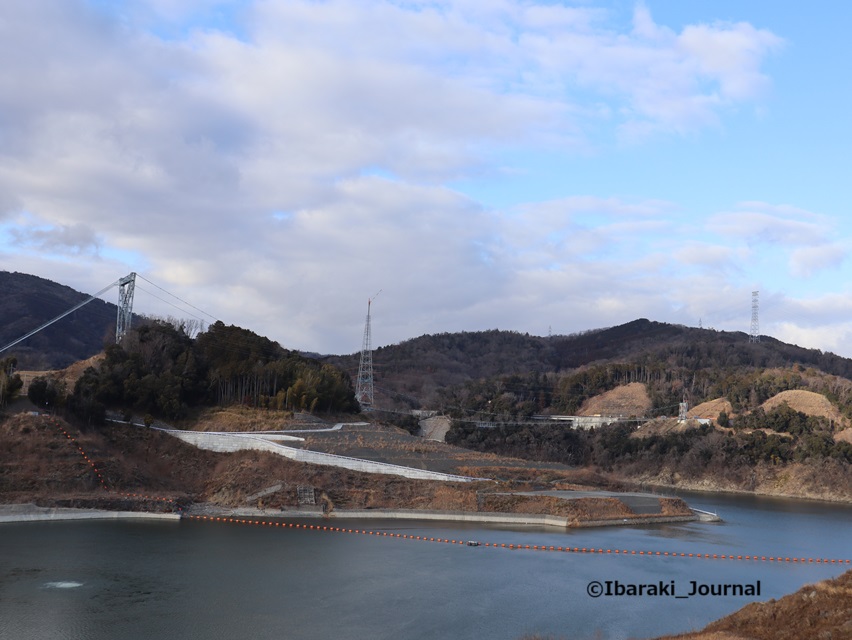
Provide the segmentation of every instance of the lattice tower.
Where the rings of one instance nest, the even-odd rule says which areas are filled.
[[[368,299],[368,308],[360,358],[359,369],[356,384],[356,399],[362,407],[368,409],[372,407],[374,400],[374,389],[372,355],[371,338],[371,303],[378,296],[378,292],[372,299]]]
[[[132,319],[132,310],[135,285],[136,273],[133,272],[118,281],[119,291],[119,300],[117,313],[116,330],[116,344],[120,343],[130,328]]]
[[[760,343],[759,316],[759,291],[752,291],[752,309],[751,326],[749,342],[754,343]]]

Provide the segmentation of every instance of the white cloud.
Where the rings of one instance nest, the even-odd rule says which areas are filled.
[[[790,269],[792,274],[797,277],[806,278],[813,276],[816,272],[831,268],[838,268],[844,261],[848,254],[848,249],[844,246],[837,244],[827,244],[823,246],[800,248],[793,251],[790,260]]]
[[[0,267],[32,271],[91,292],[133,269],[221,317],[301,348],[333,352],[358,348],[366,298],[382,288],[376,319],[387,343],[431,331],[494,327],[543,331],[549,324],[567,331],[672,313],[672,281],[682,260],[672,218],[676,205],[658,200],[574,195],[507,211],[491,211],[442,185],[490,166],[501,149],[589,145],[601,125],[651,133],[692,131],[718,122],[726,109],[757,98],[766,85],[761,66],[781,42],[769,33],[743,24],[692,25],[678,33],[655,23],[648,8],[639,5],[628,28],[603,9],[516,1],[407,3],[338,1],[244,2],[240,37],[212,27],[219,12],[235,11],[228,3],[157,0],[120,3],[104,14],[82,0],[35,0],[4,6],[0,34],[0,215],[27,211],[32,221],[16,223]],[[754,207],[745,230],[759,236],[783,219],[779,242],[816,247],[823,239],[817,222]],[[717,232],[729,235],[743,229],[743,214],[736,220],[717,217]],[[815,255],[797,256],[801,269],[820,267]],[[40,250],[77,255],[72,269],[62,255],[38,256]],[[184,28],[203,13],[205,28]]]
[[[31,246],[42,251],[73,254],[98,253],[100,242],[91,228],[84,224],[62,225],[55,227],[41,227],[35,226],[25,227],[17,226],[10,229],[12,243],[25,246]]]
[[[718,213],[709,218],[707,225],[711,231],[732,239],[740,239],[750,244],[762,243],[789,246],[811,246],[825,244],[831,230],[831,223],[828,218],[804,211],[787,207],[775,207],[761,203],[745,203],[739,211]]]
[[[690,241],[674,252],[674,256],[680,264],[702,267],[709,271],[713,271],[718,274],[729,272],[738,268],[744,257],[743,252],[732,247],[703,242]]]

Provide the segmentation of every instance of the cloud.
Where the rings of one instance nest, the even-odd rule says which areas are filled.
[[[802,278],[808,278],[820,271],[827,269],[840,267],[848,255],[848,250],[846,246],[832,243],[819,246],[800,248],[793,251],[790,258],[790,270],[793,275]]]
[[[798,278],[808,278],[820,271],[840,266],[848,253],[848,245],[835,239],[839,220],[787,205],[776,205],[760,202],[745,202],[738,205],[739,211],[723,212],[709,217],[706,226],[709,231],[741,247],[740,257],[747,262],[750,254],[759,256],[759,247],[779,248],[783,251],[782,258],[786,257],[790,274]]]
[[[832,228],[831,219],[800,209],[787,206],[776,206],[765,203],[748,202],[740,204],[737,211],[717,213],[708,219],[707,227],[713,232],[732,239],[738,238],[750,244],[775,244],[789,247],[822,245],[826,243]]]
[[[809,246],[824,242],[826,238],[826,229],[821,225],[814,222],[786,219],[759,212],[741,212],[723,213],[713,216],[708,225],[711,230],[724,236],[742,239],[750,244],[762,243],[789,246]]]
[[[646,6],[640,2],[634,13],[632,32],[628,36],[600,23],[593,29],[566,31],[555,37],[534,33],[522,35],[524,45],[532,50],[540,74],[563,79],[555,85],[561,88],[567,79],[618,102],[622,134],[628,139],[640,140],[657,133],[684,133],[708,126],[718,125],[718,113],[742,101],[759,97],[768,86],[769,78],[759,71],[764,59],[781,48],[783,41],[776,35],[744,23],[733,24],[687,25],[680,34],[656,24]]]
[[[718,274],[739,270],[739,266],[744,258],[743,251],[730,247],[704,242],[688,241],[681,248],[675,251],[674,256],[679,264],[700,267],[704,270]]]
[[[97,254],[99,249],[100,241],[92,229],[82,223],[72,225],[62,225],[55,227],[32,227],[26,228],[14,227],[8,230],[13,244],[35,248],[42,251],[76,255],[83,254]]]
[[[375,313],[385,342],[439,330],[560,326],[570,330],[671,313],[671,278],[682,263],[674,204],[658,200],[573,195],[503,211],[489,209],[445,186],[451,181],[497,169],[512,149],[572,149],[597,145],[601,130],[632,129],[643,134],[686,133],[717,124],[727,109],[759,99],[767,84],[761,67],[781,42],[768,32],[742,24],[691,25],[677,33],[655,22],[646,7],[639,5],[629,26],[607,9],[515,1],[487,2],[225,2],[34,0],[4,7],[0,47],[0,211],[29,212],[31,220],[12,223],[11,243],[0,256],[3,267],[26,268],[91,292],[133,269],[221,317],[305,349],[341,352],[359,345],[366,297],[384,289]],[[816,221],[753,207],[749,230],[759,236],[780,218],[788,228],[779,240],[800,248],[824,241]],[[715,227],[723,236],[737,233],[743,222],[719,216]],[[223,24],[220,16],[240,13],[239,33]],[[817,257],[801,254],[800,269],[819,267]],[[62,267],[67,255],[79,258],[74,269]]]

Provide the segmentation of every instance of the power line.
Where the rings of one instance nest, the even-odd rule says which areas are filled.
[[[169,305],[182,312],[187,314],[200,321],[203,319],[185,310],[171,302],[170,302],[137,285],[137,289],[138,289],[159,300],[164,303]]]
[[[52,319],[18,339],[0,348],[1,353],[32,336],[45,328],[58,321],[99,297],[101,295],[108,291],[119,283],[118,281],[112,283],[97,293],[83,301],[56,317]]]
[[[168,291],[144,277],[145,276],[138,275],[138,277],[144,280],[153,286],[159,289],[165,293],[171,296],[188,306],[211,318],[215,321],[220,321],[220,319],[193,305],[187,302],[176,295]],[[163,299],[157,298],[161,300]]]

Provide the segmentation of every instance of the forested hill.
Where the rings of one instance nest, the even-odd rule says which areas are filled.
[[[565,336],[540,337],[500,330],[426,335],[394,345],[376,349],[373,356],[377,393],[383,401],[398,407],[422,405],[431,408],[441,401],[442,391],[456,388],[468,382],[510,376],[549,375],[562,377],[580,368],[610,363],[627,364],[643,370],[693,372],[701,370],[727,371],[741,369],[784,368],[799,365],[846,378],[852,378],[852,360],[832,354],[787,344],[766,336],[758,343],[750,343],[747,333],[694,328],[639,319],[622,325]],[[334,356],[327,359],[350,372],[357,372],[359,354],[347,356]]]
[[[98,424],[103,422],[109,410],[172,420],[183,418],[199,407],[241,404],[259,408],[298,411],[351,413],[359,410],[349,377],[335,367],[306,358],[250,331],[218,321],[193,338],[186,331],[182,324],[159,320],[147,320],[130,330],[120,343],[109,345],[98,363],[86,369],[71,389],[51,375],[35,377],[29,385],[28,396],[33,403],[67,412],[88,423]]]
[[[55,324],[43,330],[0,356],[8,356],[11,352],[18,358],[18,368],[37,370],[64,368],[77,361],[89,358],[103,350],[105,341],[114,335],[117,311],[116,305],[96,299]],[[0,271],[0,346],[5,346],[90,297],[69,287],[32,275],[14,272]]]

